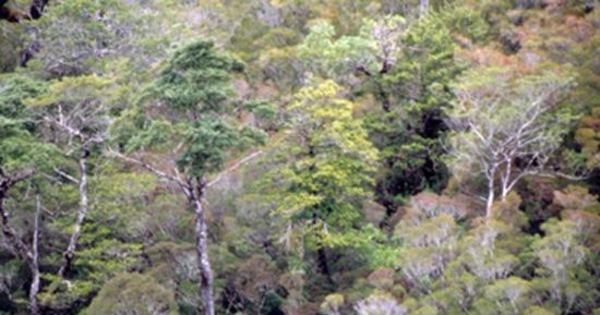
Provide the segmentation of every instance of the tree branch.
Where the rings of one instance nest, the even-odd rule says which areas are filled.
[[[145,162],[140,159],[129,157],[116,151],[109,149],[107,153],[111,156],[116,157],[125,161],[131,163],[138,165],[144,168],[152,173],[156,176],[162,179],[174,182],[183,187],[187,187],[189,185],[182,179],[174,176],[165,172],[161,171],[155,167]]]
[[[66,179],[72,182],[73,183],[78,184],[79,182],[80,181],[70,175],[55,167],[53,169],[57,174]]]
[[[254,152],[243,158],[222,172],[218,174],[216,178],[206,184],[206,187],[211,187],[222,179],[222,177],[235,170],[244,164],[259,156],[265,152],[261,150],[257,150],[259,151]]]

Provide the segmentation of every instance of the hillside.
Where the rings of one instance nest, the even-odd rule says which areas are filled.
[[[592,0],[147,0],[0,0],[0,315],[511,315],[600,315],[600,3]]]

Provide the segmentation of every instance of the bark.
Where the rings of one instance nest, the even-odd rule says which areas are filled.
[[[30,15],[32,19],[39,19],[42,15],[46,5],[48,4],[49,0],[33,0],[31,5],[30,8]]]
[[[335,284],[331,275],[326,253],[325,248],[321,247],[317,250],[318,264],[319,270],[327,279],[328,283],[332,286],[336,285]]]
[[[203,199],[205,194],[206,184],[206,178],[203,176],[196,178],[196,182],[190,182],[189,191],[190,200],[195,210],[196,253],[198,258],[198,265],[200,272],[200,293],[204,306],[204,315],[215,315],[214,306],[213,283],[214,277],[209,259],[208,250],[208,232],[205,211],[203,204]]]
[[[214,278],[208,254],[208,231],[205,211],[203,205],[206,189],[211,186],[217,183],[227,174],[235,170],[244,164],[261,155],[263,151],[259,150],[248,155],[219,174],[216,178],[208,183],[205,176],[196,177],[195,180],[189,180],[185,181],[179,173],[175,171],[175,175],[164,172],[139,158],[128,157],[116,151],[109,150],[109,154],[131,163],[138,165],[149,171],[159,178],[165,180],[175,183],[181,188],[195,212],[196,252],[198,259],[198,265],[201,277],[200,282],[200,296],[204,305],[204,315],[215,315],[213,286]]]
[[[32,245],[32,253],[31,258],[29,263],[32,274],[32,282],[30,287],[29,298],[30,308],[32,315],[39,315],[40,313],[37,297],[40,287],[39,253],[38,251],[39,229],[39,223],[41,212],[41,200],[39,190],[36,194],[36,211],[34,221],[34,229]]]
[[[387,113],[389,113],[391,109],[391,106],[388,93],[385,90],[381,83],[377,82],[376,81],[377,90],[380,100],[381,98],[382,106],[383,110]]]
[[[510,181],[512,173],[512,161],[511,159],[507,157],[504,162],[505,163],[505,167],[504,174],[501,178],[502,185],[501,198],[502,202],[506,201],[506,197],[511,188]]]
[[[4,6],[0,6],[0,20],[5,20],[11,23],[19,23],[22,19],[27,18],[23,13],[10,8]]]
[[[420,17],[421,17],[425,16],[428,12],[429,8],[429,0],[420,0],[419,13]]]
[[[488,176],[488,195],[486,205],[486,219],[490,219],[492,215],[492,206],[494,201],[495,195],[494,191],[495,187],[494,184],[495,170],[491,170],[491,175]]]
[[[382,103],[382,107],[385,112],[390,112],[391,106],[389,98],[390,98],[384,87],[380,81],[377,81],[385,74],[389,71],[391,67],[391,63],[384,62],[380,71],[377,77],[374,77],[372,73],[363,66],[356,67],[356,71],[365,75],[371,80],[375,86],[376,90],[376,96]]]
[[[81,155],[78,161],[79,165],[79,185],[80,207],[70,240],[66,250],[63,254],[65,260],[63,265],[59,270],[58,275],[64,278],[70,270],[74,258],[74,254],[84,221],[90,208],[89,207],[87,189],[87,159],[89,152],[85,146],[82,150]]]

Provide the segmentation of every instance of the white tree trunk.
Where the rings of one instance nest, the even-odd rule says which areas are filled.
[[[89,210],[89,206],[87,190],[87,157],[89,153],[85,147],[82,150],[78,163],[79,163],[79,185],[80,207],[69,243],[67,248],[63,254],[65,261],[63,265],[59,270],[58,275],[65,278],[66,273],[70,270],[78,240],[81,233],[82,226]]]
[[[419,16],[422,17],[423,17],[428,13],[429,7],[429,0],[420,0],[419,12]]]
[[[190,194],[193,204],[196,216],[195,221],[196,243],[196,252],[198,259],[198,265],[200,272],[200,293],[204,306],[204,315],[215,315],[214,305],[213,284],[214,278],[208,254],[208,232],[205,211],[203,205],[203,200],[205,193],[206,185],[206,181],[204,177],[200,177],[194,184],[195,187],[190,187]]]
[[[495,196],[495,192],[494,191],[495,187],[494,183],[496,172],[496,165],[494,165],[489,171],[487,174],[488,186],[488,193],[486,205],[486,217],[487,219],[491,219],[492,215],[492,208]]]
[[[32,244],[32,254],[29,263],[32,274],[32,282],[30,287],[29,298],[30,310],[33,315],[39,315],[40,313],[37,297],[40,287],[39,255],[38,247],[39,233],[40,228],[39,224],[41,212],[41,201],[39,192],[37,192],[36,197],[36,211],[34,221],[34,230]]]

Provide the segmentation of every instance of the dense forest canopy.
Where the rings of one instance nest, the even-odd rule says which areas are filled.
[[[0,0],[0,315],[216,315],[600,315],[600,3],[594,0],[63,0]]]

